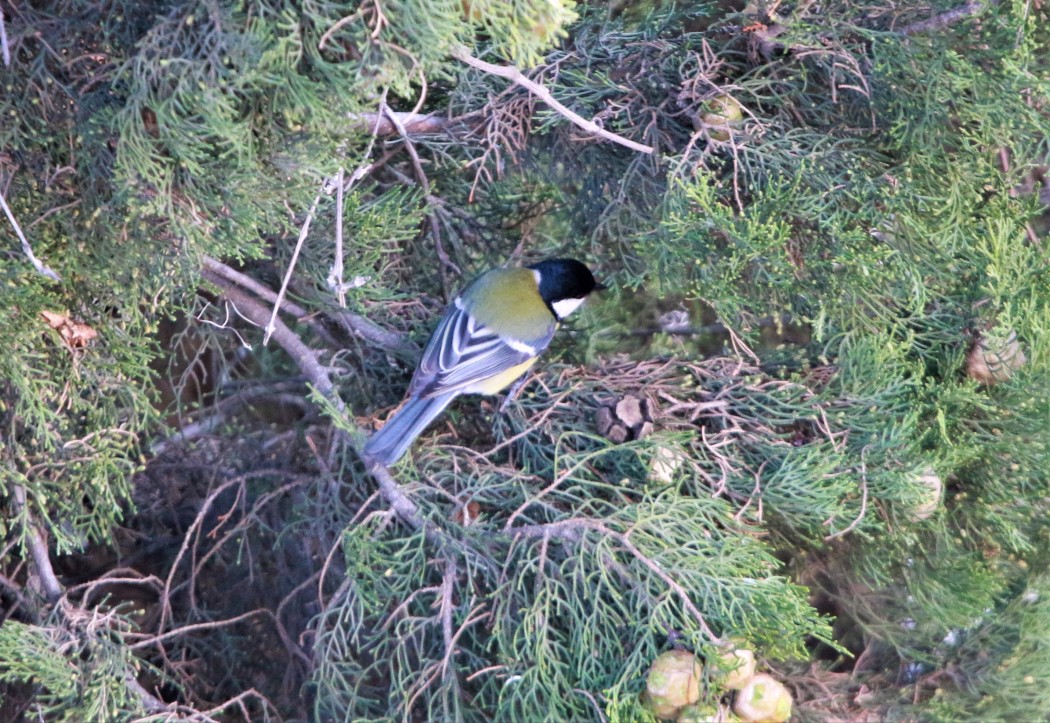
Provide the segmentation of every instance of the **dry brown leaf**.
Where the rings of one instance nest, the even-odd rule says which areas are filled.
[[[453,521],[459,525],[468,526],[474,523],[479,517],[481,508],[479,503],[472,500],[465,505],[458,507],[453,514]]]
[[[42,316],[50,327],[58,331],[64,342],[71,348],[80,348],[84,347],[99,334],[94,328],[88,325],[74,320],[67,315],[44,310],[40,312]]]

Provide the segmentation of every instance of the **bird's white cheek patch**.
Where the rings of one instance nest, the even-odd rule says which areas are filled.
[[[558,318],[562,319],[569,315],[581,305],[585,299],[583,298],[568,298],[553,302],[552,306]]]

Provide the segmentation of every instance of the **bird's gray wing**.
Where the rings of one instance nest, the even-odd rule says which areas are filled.
[[[431,396],[466,388],[478,381],[486,379],[527,361],[542,352],[548,345],[557,327],[553,321],[543,337],[527,342],[520,342],[503,338],[487,327],[481,326],[455,303],[450,308],[431,337],[410,387],[410,393]]]

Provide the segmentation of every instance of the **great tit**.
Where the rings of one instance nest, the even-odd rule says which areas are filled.
[[[406,402],[368,441],[362,452],[366,462],[390,467],[399,460],[418,435],[460,394],[495,394],[523,376],[549,344],[560,322],[583,302],[590,293],[603,288],[584,264],[574,259],[549,259],[529,266],[493,269],[477,278],[453,300],[430,338],[410,384]]]

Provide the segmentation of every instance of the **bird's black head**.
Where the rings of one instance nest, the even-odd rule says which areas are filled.
[[[573,259],[549,259],[526,267],[538,273],[539,283],[539,293],[556,317],[560,320],[569,314],[593,291],[607,288],[595,280],[590,270],[580,261]]]

